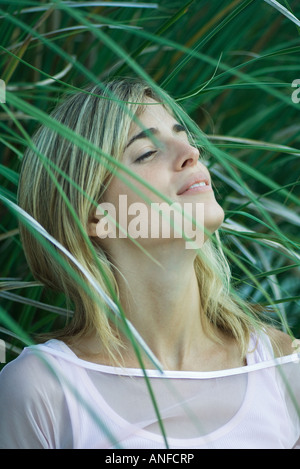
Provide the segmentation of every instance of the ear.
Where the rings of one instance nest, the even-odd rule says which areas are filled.
[[[87,227],[87,233],[89,237],[94,238],[98,238],[102,240],[106,238],[116,238],[116,224],[110,221],[105,215],[97,214],[92,220],[88,222]]]
[[[94,216],[92,220],[88,221],[87,228],[87,233],[89,237],[99,237],[98,233],[97,232],[97,225],[99,221],[100,217],[98,218],[97,218]]]

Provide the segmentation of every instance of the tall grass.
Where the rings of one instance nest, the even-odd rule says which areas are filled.
[[[207,135],[206,156],[217,190],[217,196],[226,212],[226,218],[221,230],[223,244],[232,268],[234,285],[241,297],[266,305],[266,314],[300,337],[300,295],[299,254],[300,200],[299,196],[300,172],[300,93],[293,84],[300,76],[300,30],[299,26],[300,6],[296,0],[278,2],[246,0],[207,1],[108,2],[30,1],[0,0],[0,48],[1,78],[6,84],[6,102],[0,105],[0,156],[1,233],[0,336],[6,343],[7,360],[14,358],[24,345],[32,342],[36,333],[47,332],[64,324],[68,314],[64,298],[46,290],[33,279],[26,264],[18,234],[18,212],[15,206],[20,164],[24,150],[31,142],[30,137],[39,123],[51,124],[48,115],[62,93],[72,89],[80,89],[90,82],[98,82],[117,76],[139,76],[166,89],[183,107]]]

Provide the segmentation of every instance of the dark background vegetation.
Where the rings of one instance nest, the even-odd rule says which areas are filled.
[[[15,201],[21,159],[29,139],[41,120],[26,104],[48,113],[66,89],[84,87],[87,83],[116,76],[142,76],[159,84],[177,100],[208,136],[213,146],[207,155],[208,164],[216,185],[217,195],[226,212],[226,218],[221,234],[225,249],[235,257],[229,256],[234,284],[241,296],[255,303],[270,305],[270,296],[276,312],[268,314],[282,323],[282,328],[300,336],[300,292],[299,255],[300,201],[299,196],[300,158],[300,102],[292,102],[293,81],[300,78],[300,25],[263,0],[220,0],[136,2],[76,2],[0,1],[0,77],[6,84],[6,103],[0,104],[0,193],[2,197],[0,247],[0,336],[7,346],[7,360],[13,358],[35,333],[49,331],[65,322],[65,300],[35,284],[26,264],[19,238],[17,217],[4,200]],[[295,18],[300,18],[300,3],[296,0],[280,2]]]

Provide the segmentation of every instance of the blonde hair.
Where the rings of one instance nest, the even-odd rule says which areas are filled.
[[[138,80],[120,79],[108,83],[104,86],[91,86],[84,91],[69,96],[52,112],[51,117],[91,143],[94,149],[87,150],[74,139],[68,138],[49,127],[42,126],[34,136],[32,148],[27,149],[23,160],[18,194],[20,206],[35,219],[60,243],[71,253],[109,297],[119,294],[114,272],[114,268],[105,252],[97,242],[92,250],[90,240],[84,235],[88,222],[93,216],[96,206],[100,202],[114,170],[105,155],[110,155],[117,161],[121,161],[133,116],[139,115],[146,98],[151,98],[169,108],[171,102],[176,109],[176,104],[165,92],[155,92],[148,84]],[[99,303],[84,284],[75,280],[73,276],[26,227],[20,224],[21,238],[28,263],[35,278],[51,289],[63,292],[73,304],[74,312],[72,317],[64,328],[51,335],[67,342],[93,331],[97,332],[106,351],[113,359],[121,344],[120,337],[117,337],[104,303]],[[197,257],[195,263],[204,315],[204,325],[211,335],[216,327],[221,329],[236,339],[240,345],[242,354],[246,352],[251,331],[260,324],[245,303],[236,301],[230,291],[230,271],[219,244],[208,240]],[[77,275],[86,283],[81,272],[77,270]],[[65,263],[70,264],[70,260],[65,257]]]

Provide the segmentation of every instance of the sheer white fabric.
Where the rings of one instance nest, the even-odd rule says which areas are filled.
[[[147,370],[147,376],[158,407],[159,419],[142,370],[117,368],[93,364],[79,359],[73,353],[63,342],[52,340],[43,345],[26,348],[18,358],[6,366],[0,375],[0,448],[116,448],[133,449],[137,448],[206,449],[244,449],[248,448],[289,449],[297,447],[300,434],[300,366],[298,356],[293,355],[276,360],[271,355],[269,341],[265,335],[257,342],[252,339],[246,367],[210,372],[192,372],[168,371],[162,376],[158,370]]]

